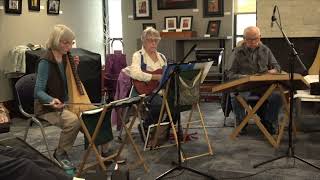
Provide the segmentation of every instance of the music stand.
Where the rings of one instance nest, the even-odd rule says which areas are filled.
[[[293,80],[294,66],[295,61],[293,60],[296,60],[303,69],[303,73],[301,74],[306,74],[307,71],[298,54],[294,47],[294,44],[290,42],[290,41],[287,36],[284,32],[281,25],[281,18],[280,21],[280,25],[277,20],[277,19],[274,14],[272,17],[272,22],[275,21],[282,34],[286,41],[288,46],[291,48],[290,58],[289,59],[290,67],[289,72],[290,70],[290,86],[289,93],[290,101],[289,122],[288,137],[289,135],[288,144],[288,149],[286,154],[257,164],[252,167],[256,168],[267,163],[269,163],[279,159],[286,158],[292,158],[297,159],[319,170],[320,170],[320,167],[316,166],[305,160],[295,155],[293,144],[292,132],[293,114],[293,101],[295,88]],[[273,7],[278,10],[279,15],[279,11],[277,6]]]
[[[204,68],[204,72],[206,72],[206,74],[201,77],[201,81],[202,83],[205,77],[205,76],[208,72],[213,62],[213,61],[204,62],[200,63],[197,62],[197,64],[191,62],[189,63],[183,63],[183,62],[188,54],[196,47],[194,45],[189,52],[181,62],[175,64],[171,64],[167,66],[164,72],[162,80],[160,83],[160,87],[164,87],[162,86],[170,79],[174,79],[175,87],[175,92],[176,100],[175,98],[174,108],[178,113],[175,113],[174,115],[174,119],[177,119],[178,127],[178,142],[177,140],[178,146],[177,152],[178,154],[178,162],[177,166],[172,168],[159,176],[155,179],[161,179],[167,175],[177,170],[181,171],[182,170],[186,170],[200,175],[212,180],[217,179],[209,175],[198,171],[188,167],[183,166],[180,154],[181,153],[180,130],[181,122],[180,115],[178,118],[178,114],[179,112],[180,113],[180,107],[179,100],[180,96],[179,87],[179,75],[181,71],[185,70],[196,70],[196,68],[201,69],[199,68]]]

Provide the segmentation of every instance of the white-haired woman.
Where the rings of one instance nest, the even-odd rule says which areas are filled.
[[[166,65],[166,60],[165,56],[157,51],[157,48],[159,43],[161,39],[160,34],[157,30],[151,27],[145,29],[142,33],[141,38],[142,44],[142,48],[134,53],[132,59],[132,63],[130,67],[130,74],[131,78],[141,81],[148,82],[152,80],[158,80],[158,82],[161,78],[161,73],[155,74],[151,72],[161,69]]]
[[[157,51],[158,45],[161,39],[160,34],[157,30],[151,27],[147,27],[142,33],[141,38],[142,44],[142,48],[134,53],[132,59],[132,63],[130,67],[126,69],[131,78],[134,79],[134,83],[136,91],[140,94],[145,94],[150,95],[153,90],[158,87],[162,74],[162,70],[167,64],[165,56]],[[156,95],[151,102],[149,116],[147,116],[144,122],[144,127],[147,128],[151,124],[153,124],[158,121],[162,99],[159,95]],[[136,83],[138,82],[146,82],[144,83]]]

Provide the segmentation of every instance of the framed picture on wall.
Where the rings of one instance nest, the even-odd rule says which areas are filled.
[[[40,11],[40,0],[28,0],[28,9],[34,11]]]
[[[54,14],[58,15],[60,10],[60,0],[48,0],[47,5],[47,14]]]
[[[134,18],[135,20],[144,19],[152,19],[152,5],[151,0],[133,0],[133,11]]]
[[[156,29],[156,24],[154,23],[144,23],[142,24],[143,30],[144,30],[149,27],[154,27],[152,28]]]
[[[217,37],[219,35],[219,31],[221,22],[220,20],[216,20],[212,21],[209,21],[208,23],[206,35],[207,34],[211,35],[209,36]]]
[[[158,10],[162,10],[175,9],[193,9],[197,8],[197,0],[157,0]]]
[[[192,29],[192,24],[193,16],[180,16],[180,21],[179,19],[180,25],[180,29],[182,29],[184,31],[191,31]]]
[[[7,0],[3,1],[5,2],[5,11],[6,13],[17,14],[21,14],[22,10],[22,0]]]
[[[164,18],[165,22],[165,29],[169,31],[175,31],[177,28],[177,23],[178,17],[176,16],[169,16]]]
[[[203,12],[204,13],[203,16],[206,17],[220,17],[224,16],[224,7],[223,0],[204,0],[203,9],[204,7]]]

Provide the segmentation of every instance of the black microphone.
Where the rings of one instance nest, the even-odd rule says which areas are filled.
[[[273,9],[273,13],[271,19],[271,29],[273,26],[273,24],[276,19],[275,16],[275,14],[277,6],[275,5]]]

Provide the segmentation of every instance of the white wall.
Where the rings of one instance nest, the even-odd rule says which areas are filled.
[[[100,54],[104,57],[103,32],[103,25],[102,0],[62,0],[60,10],[64,13],[59,15],[47,15],[46,6],[48,0],[41,0],[41,5],[45,8],[40,10],[40,12],[29,11],[27,0],[23,0],[22,9],[22,15],[6,14],[3,9],[0,9],[0,38],[1,36],[0,46],[0,102],[6,101],[12,99],[12,89],[9,80],[4,77],[3,70],[3,66],[6,61],[8,52],[9,50],[18,45],[25,45],[29,43],[45,45],[48,36],[52,28],[56,24],[64,24],[73,29],[76,34],[77,46]],[[0,0],[0,6],[4,6],[4,0]]]
[[[221,24],[219,34],[219,36],[233,36],[233,0],[224,0],[224,17],[203,17],[203,0],[197,0],[197,9],[186,9],[164,10],[157,10],[157,0],[151,0],[152,4],[152,19],[148,20],[133,20],[132,16],[133,14],[133,0],[122,0],[122,11],[123,33],[123,38],[125,46],[124,51],[126,54],[128,64],[132,63],[131,62],[132,55],[137,49],[137,39],[139,39],[142,32],[142,23],[156,23],[156,27],[158,31],[164,30],[164,17],[169,16],[193,16],[193,23],[192,30],[197,32],[197,36],[201,37],[205,34],[207,29],[207,25],[210,20],[221,20]],[[231,50],[233,45],[232,40],[226,41],[226,49],[227,53]],[[165,54],[167,52],[161,52]]]
[[[257,0],[257,24],[261,29],[261,33],[263,37],[283,37],[278,27],[274,24],[273,28],[270,27],[271,19],[272,14],[274,5],[278,6],[280,12],[283,30],[284,30],[288,37],[320,37],[320,0],[261,0]]]

